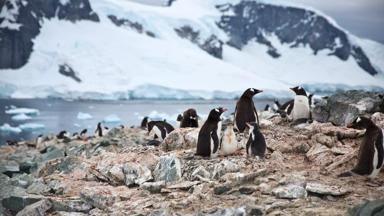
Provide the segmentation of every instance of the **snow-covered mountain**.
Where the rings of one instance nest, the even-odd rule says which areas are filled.
[[[144,98],[188,98],[233,98],[246,88],[251,87],[263,89],[266,96],[283,97],[289,94],[288,87],[301,84],[313,91],[333,91],[337,89],[358,88],[384,89],[384,45],[368,40],[356,37],[340,27],[329,17],[313,9],[289,4],[281,0],[268,1],[264,0],[189,0],[163,1],[168,7],[163,7],[139,3],[139,0],[50,0],[4,0],[0,4],[0,96],[17,98],[48,97],[115,99]]]

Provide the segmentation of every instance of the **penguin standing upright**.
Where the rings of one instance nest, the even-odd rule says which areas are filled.
[[[220,144],[220,154],[223,155],[230,155],[235,153],[240,148],[237,141],[235,132],[234,131],[234,127],[232,123],[228,123],[230,124],[227,124],[222,137]]]
[[[168,123],[164,121],[151,121],[147,123],[148,129],[148,134],[151,135],[149,136],[154,135],[154,139],[157,139],[164,140],[167,135],[174,130],[174,127]]]
[[[196,155],[205,156],[203,157],[208,157],[216,155],[219,145],[219,139],[221,132],[220,126],[219,125],[221,121],[220,117],[222,113],[224,113],[227,109],[220,107],[218,108],[212,109],[209,114],[207,119],[199,131],[197,144]]]
[[[242,95],[238,101],[237,102],[235,112],[235,127],[241,134],[245,130],[247,126],[246,123],[249,122],[254,122],[259,123],[259,120],[257,112],[255,106],[253,102],[253,96],[263,91],[261,90],[260,90],[252,88],[248,88]]]
[[[339,177],[351,176],[352,174],[365,175],[373,179],[380,171],[383,165],[384,161],[384,151],[383,134],[383,130],[373,123],[371,119],[364,117],[358,117],[346,127],[360,129],[366,129],[363,139],[359,149],[358,161],[355,167],[350,171],[340,174]]]
[[[190,108],[184,112],[182,116],[178,116],[178,120],[180,121],[180,128],[193,127],[198,127],[198,116],[196,110],[192,108]]]
[[[310,113],[309,99],[305,90],[301,86],[297,86],[289,89],[295,92],[295,96],[294,99],[292,112],[290,113],[290,117],[293,121],[302,120],[306,120],[310,119],[311,114]]]
[[[249,137],[248,141],[246,145],[246,151],[248,156],[249,154],[249,148],[250,150],[251,155],[256,156],[260,158],[264,158],[266,150],[266,144],[265,139],[263,135],[260,131],[258,124],[254,123],[247,123],[248,127],[250,128],[249,131]]]

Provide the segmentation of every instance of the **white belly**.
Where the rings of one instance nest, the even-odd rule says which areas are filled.
[[[376,146],[375,146],[374,150],[375,149],[373,161],[373,170],[371,174],[370,173],[369,177],[372,178],[376,177],[379,173],[383,165],[383,164],[384,163],[380,164],[379,168],[377,168],[378,164],[378,152]],[[383,148],[384,150],[384,138],[383,140],[383,144],[382,142]],[[384,134],[384,130],[382,130],[383,135]]]
[[[308,119],[310,115],[310,111],[308,98],[305,96],[304,96],[298,95],[300,96],[295,96],[294,102],[294,106],[291,115],[293,120],[302,119],[304,118]]]
[[[152,130],[150,132],[150,136],[154,136],[152,135],[156,134],[159,140],[162,141],[163,139],[162,138],[160,129],[156,126],[153,126]]]

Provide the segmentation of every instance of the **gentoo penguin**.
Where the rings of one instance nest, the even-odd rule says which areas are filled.
[[[165,139],[165,138],[168,134],[174,130],[174,127],[168,123],[164,121],[151,121],[147,123],[148,129],[148,134],[151,135],[149,136],[154,135],[154,139],[158,139],[157,138],[161,140]]]
[[[109,128],[105,126],[103,128],[100,121],[97,125],[95,132],[95,136],[97,137],[101,137],[105,135],[109,132]]]
[[[259,120],[257,112],[254,104],[252,99],[254,95],[258,94],[259,93],[263,91],[261,90],[260,90],[252,88],[248,88],[242,95],[238,101],[237,102],[235,112],[235,127],[240,133],[244,132],[244,131],[246,127],[246,122],[254,122],[259,123]]]
[[[15,145],[19,144],[18,143],[17,141],[13,140],[6,140],[6,144],[10,146]]]
[[[79,137],[81,140],[86,140],[88,138],[87,133],[87,129],[84,129],[80,132]]]
[[[230,123],[226,125],[226,129],[224,130],[223,135],[221,139],[220,146],[220,155],[230,155],[236,152],[240,147],[237,141],[236,135],[234,131],[234,127],[232,123]]]
[[[219,145],[219,139],[221,132],[221,130],[219,124],[221,120],[220,116],[221,116],[222,112],[223,114],[227,109],[220,107],[218,108],[212,109],[209,114],[207,119],[199,131],[197,144],[196,155],[199,155],[204,157],[208,157],[216,155]]]
[[[260,131],[258,124],[254,123],[247,123],[247,124],[249,128],[249,137],[248,141],[246,145],[246,149],[247,155],[249,155],[249,151],[251,154],[252,155],[260,158],[264,158],[266,150],[266,144],[265,139],[263,135]]]
[[[289,114],[290,115],[293,108],[294,100],[290,100],[286,102],[282,105],[281,105],[277,99],[275,99],[274,104],[274,106],[275,112],[279,114],[282,118],[286,118]]]
[[[362,129],[366,130],[364,135],[363,140],[359,148],[358,162],[354,168],[350,171],[340,174],[339,177],[351,176],[352,174],[365,175],[373,179],[380,171],[383,165],[384,151],[383,134],[383,130],[381,129],[371,121],[371,119],[364,117],[357,117],[352,123],[348,124],[348,128]]]
[[[42,134],[38,135],[38,137],[36,139],[36,146],[40,145],[40,143],[41,145],[44,140],[43,135],[44,134]]]
[[[301,86],[297,86],[289,89],[295,92],[295,94],[292,112],[290,113],[290,117],[293,121],[302,120],[306,120],[310,119],[310,111],[309,100],[306,91]]]
[[[180,128],[193,127],[198,127],[198,116],[196,110],[192,108],[191,108],[183,112],[180,124]]]
[[[69,138],[70,134],[66,131],[64,130],[62,131],[58,134],[56,136],[57,139],[62,139]]]
[[[142,120],[141,122],[141,126],[140,127],[144,129],[148,128],[147,127],[148,122],[149,118],[150,117],[145,116]]]

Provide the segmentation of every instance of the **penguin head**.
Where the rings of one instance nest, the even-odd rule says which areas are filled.
[[[87,133],[87,129],[83,129],[80,133],[80,135],[83,135]]]
[[[192,121],[196,121],[198,120],[198,116],[196,110],[192,108],[191,108],[187,110],[183,113],[183,117],[181,118],[188,118]]]
[[[362,116],[358,116],[360,117],[355,118],[353,122],[350,123],[346,126],[349,128],[359,129],[363,129],[367,128],[372,125],[373,125],[373,123],[370,118],[369,118]]]
[[[251,98],[255,95],[264,91],[258,89],[252,88],[247,88],[249,89],[245,90],[242,96],[243,97]]]
[[[221,114],[225,112],[226,111],[228,110],[222,107],[220,107],[218,108],[212,109],[209,114],[208,119],[209,120],[218,121],[222,120],[220,118]]]
[[[153,121],[151,121],[147,123],[147,127],[148,133],[149,134],[153,128],[155,124],[155,122]]]
[[[177,117],[177,121],[182,121],[183,117],[180,113]]]
[[[145,116],[142,121],[141,123],[141,127],[143,128],[146,128],[148,123],[149,117],[147,116]]]
[[[304,88],[300,86],[295,86],[297,87],[290,88],[294,93],[295,91],[296,96],[297,95],[307,96],[307,94]]]

